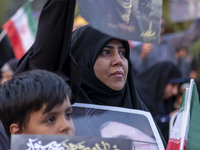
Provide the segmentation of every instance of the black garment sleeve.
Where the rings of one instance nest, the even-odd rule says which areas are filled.
[[[25,55],[20,59],[17,69],[14,75],[18,74],[18,73],[30,70],[37,69],[44,69],[56,73],[62,77],[71,87],[72,93],[71,103],[73,103],[77,97],[79,92],[80,82],[80,76],[79,69],[76,63],[71,54],[69,54],[71,41],[72,32],[76,0],[48,0],[44,6],[41,13],[39,20],[38,29],[35,42]]]
[[[75,5],[76,1],[74,0],[48,0],[44,6],[41,13],[39,20],[37,33],[35,42],[32,46],[20,61],[18,65],[18,67],[15,73],[16,74],[27,70],[38,69],[43,69],[55,72],[61,72],[63,66],[68,54],[70,47],[71,38],[73,22]]]

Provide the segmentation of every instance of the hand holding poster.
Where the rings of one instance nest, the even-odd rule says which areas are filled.
[[[143,42],[158,43],[159,39],[160,31],[160,21],[162,9],[162,1],[160,0],[108,0],[97,0],[93,1],[87,0],[78,0],[79,9],[81,16],[85,18],[89,23],[94,28],[112,36],[128,40],[142,41]]]

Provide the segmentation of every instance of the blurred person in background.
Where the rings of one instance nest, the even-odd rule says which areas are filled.
[[[189,46],[200,37],[200,29],[199,31],[200,24],[200,20],[197,20],[192,23],[188,29],[180,32],[172,33],[168,34],[164,34],[165,28],[165,21],[163,17],[161,20],[161,29],[160,42],[159,44],[143,43],[138,44],[134,46],[134,42],[130,42],[130,44],[133,43],[130,56],[131,61],[133,65],[134,71],[139,72],[143,72],[154,65],[161,62],[165,61],[169,61],[175,64],[178,64],[177,61],[175,54],[176,50],[181,48],[183,47],[187,47]]]
[[[187,87],[188,89],[190,85],[190,81],[186,79],[185,82],[181,83],[179,87],[178,93],[175,99],[173,106],[174,106],[174,110],[169,114],[170,118],[169,131],[169,137],[172,131],[172,129],[174,125],[176,119],[180,108],[182,99],[185,91]]]
[[[196,80],[197,78],[197,63],[195,58],[191,53],[190,55],[189,51],[187,47],[181,47],[180,49],[176,50],[176,51],[175,55],[178,63],[179,68],[180,67],[182,74],[184,78],[188,78],[188,79],[190,78]]]
[[[9,60],[1,67],[1,84],[2,84],[11,79],[17,67],[18,61],[18,59],[14,58],[13,58]]]
[[[138,90],[139,95],[150,111],[153,117],[157,123],[160,128],[163,135],[166,141],[168,141],[169,131],[169,127],[170,113],[174,110],[174,106],[173,106],[175,99],[175,95],[176,97],[178,93],[178,89],[179,85],[185,80],[182,77],[181,71],[180,71],[179,67],[171,62],[163,62],[155,65],[145,71],[146,72],[140,73],[136,73],[135,76],[136,89]]]

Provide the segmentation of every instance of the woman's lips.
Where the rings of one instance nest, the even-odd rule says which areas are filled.
[[[121,71],[117,71],[113,73],[112,72],[111,76],[122,77],[123,77],[123,72]]]

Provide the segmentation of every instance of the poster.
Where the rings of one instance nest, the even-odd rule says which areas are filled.
[[[73,108],[72,119],[73,119],[76,131],[76,135],[79,136],[100,137],[109,138],[132,139],[133,150],[146,150],[144,149],[153,150],[165,150],[161,139],[150,113],[145,111],[129,109],[117,107],[104,106],[100,105],[84,104],[76,103],[71,107]]]
[[[158,43],[160,34],[160,21],[162,10],[162,0],[93,0],[95,1],[87,0],[78,0],[78,6],[80,14],[83,18],[87,20],[92,27],[106,34],[108,34],[114,37],[121,38],[121,39],[137,41],[153,43]]]
[[[132,144],[130,140],[124,139],[116,139],[104,138],[84,137],[74,136],[54,135],[34,135],[22,134],[20,135],[12,135],[11,140],[11,150],[131,150],[131,148]]]

